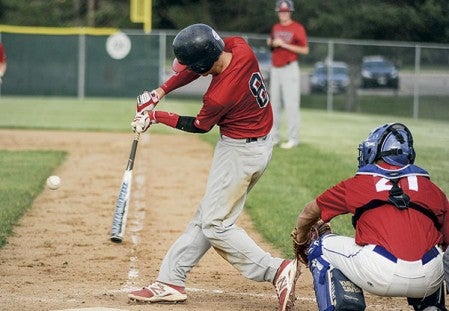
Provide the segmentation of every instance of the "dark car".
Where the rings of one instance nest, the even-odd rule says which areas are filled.
[[[346,92],[349,84],[349,80],[348,67],[346,63],[342,62],[333,62],[330,64],[322,62],[317,62],[314,66],[313,72],[309,75],[309,84],[311,93],[328,93],[328,85],[329,85],[331,93],[335,94],[342,93]]]
[[[270,78],[271,58],[271,51],[264,47],[253,47],[253,50],[258,61],[259,67],[260,70],[265,81],[268,86]]]
[[[392,62],[385,58],[381,56],[368,56],[363,58],[362,62],[361,71],[361,88],[386,88],[399,89],[399,73],[398,69]]]

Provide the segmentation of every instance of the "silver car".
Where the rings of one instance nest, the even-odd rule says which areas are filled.
[[[319,62],[316,63],[313,70],[309,76],[309,80],[310,90],[311,93],[327,93],[329,86],[329,91],[334,94],[343,93],[347,91],[350,80],[348,70],[348,65],[343,62],[336,61],[331,63]]]

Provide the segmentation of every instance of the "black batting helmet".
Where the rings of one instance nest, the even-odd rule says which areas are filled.
[[[186,67],[192,71],[201,74],[205,73],[211,69],[214,62],[218,59],[224,48],[224,42],[220,37],[210,26],[203,24],[193,24],[193,25],[186,27],[177,34],[173,42],[173,47],[176,58],[174,62],[174,66],[175,71],[180,71]],[[179,66],[179,64],[183,65],[185,66]]]

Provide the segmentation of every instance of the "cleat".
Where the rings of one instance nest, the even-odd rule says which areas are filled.
[[[281,264],[276,275],[275,279],[274,284],[276,291],[277,296],[279,300],[279,311],[285,311],[292,310],[296,299],[295,290],[296,282],[300,274],[300,269],[298,269],[298,264],[296,259],[294,260],[284,260]]]
[[[165,284],[161,282],[156,281],[156,282],[143,288],[140,290],[134,291],[128,294],[128,298],[132,301],[154,303],[175,303],[182,302],[186,301],[187,297],[185,292],[185,288],[177,286]]]
[[[291,140],[290,140],[286,142],[281,144],[280,147],[280,148],[285,149],[291,149],[297,146],[298,144],[298,143]]]

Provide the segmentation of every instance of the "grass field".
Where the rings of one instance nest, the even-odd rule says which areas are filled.
[[[412,96],[401,96],[371,95],[369,96],[357,96],[358,105],[355,109],[356,113],[369,114],[374,114],[401,117],[413,117],[413,102],[414,100]],[[418,110],[419,119],[427,119],[444,121],[449,122],[449,97],[445,96],[420,96]],[[306,95],[302,97],[302,107],[325,110],[327,105],[326,95],[320,94],[315,95]],[[345,111],[346,99],[346,95],[336,95],[333,99],[333,111]]]
[[[429,171],[433,179],[445,192],[449,194],[449,126],[447,120],[436,121],[428,119],[418,120],[400,116],[398,112],[387,113],[389,108],[380,108],[379,114],[359,114],[338,112],[330,113],[304,105],[301,117],[301,143],[298,148],[290,150],[274,149],[272,160],[264,176],[248,197],[247,208],[258,230],[270,241],[278,247],[286,254],[290,254],[290,243],[286,239],[293,227],[297,216],[304,204],[326,189],[342,179],[353,175],[357,167],[357,146],[374,127],[387,122],[403,122],[413,131],[417,156],[416,163]],[[129,124],[134,114],[135,105],[133,100],[119,99],[92,99],[80,100],[69,98],[34,98],[0,97],[0,128],[129,132],[130,128]],[[22,151],[13,152],[2,151],[0,145],[0,219],[1,232],[0,240],[10,232],[10,227],[31,205],[34,198],[42,191],[45,179],[64,159],[64,150]],[[195,115],[200,107],[199,100],[182,101],[177,99],[166,99],[159,105],[160,109],[176,112],[182,115]],[[333,226],[337,232],[350,235],[353,233],[349,218],[345,216],[333,220]],[[178,135],[188,135],[161,125],[154,125],[150,132]],[[198,136],[213,144],[217,138],[217,128],[209,133]],[[22,197],[22,192],[24,200],[15,200],[18,194]]]
[[[12,227],[32,204],[34,199],[43,189],[46,178],[51,175],[52,169],[62,163],[66,155],[64,151],[8,151],[0,150],[0,247],[4,245],[6,239],[11,233]]]

